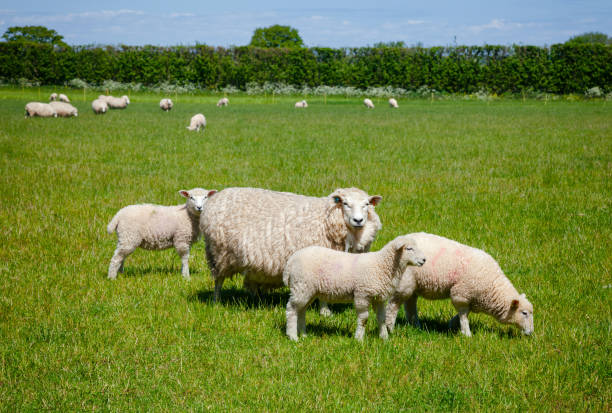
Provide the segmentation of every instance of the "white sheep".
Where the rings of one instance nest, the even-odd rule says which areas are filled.
[[[95,114],[103,114],[107,112],[109,108],[107,103],[106,100],[102,99],[95,99],[92,103],[92,108]]]
[[[379,336],[383,339],[387,339],[388,335],[385,319],[385,302],[395,289],[400,278],[408,265],[423,265],[426,259],[418,249],[414,240],[408,236],[399,236],[378,251],[361,254],[353,254],[316,246],[307,247],[296,252],[289,258],[283,273],[283,282],[291,289],[286,311],[286,334],[293,340],[298,340],[298,330],[305,336],[305,315],[307,306],[316,298],[329,302],[353,302],[357,313],[357,326],[354,337],[358,340],[363,340],[368,314],[369,305],[373,304],[377,314]]]
[[[167,112],[171,110],[173,106],[173,104],[172,100],[168,98],[164,98],[163,100],[162,98],[159,104],[159,105],[161,109]]]
[[[296,102],[295,105],[296,108],[304,108],[308,107],[306,100],[301,100],[303,101]]]
[[[205,239],[207,260],[215,286],[214,299],[218,301],[224,280],[238,273],[244,274],[244,286],[250,290],[282,287],[282,273],[289,256],[297,250],[314,245],[352,252],[367,252],[377,233],[382,226],[374,208],[383,199],[379,196],[371,196],[357,188],[338,189],[328,196],[321,198],[255,188],[226,188],[209,200],[200,220],[200,227]],[[322,314],[329,314],[329,310],[325,304],[321,303]]]
[[[58,97],[58,94],[56,93],[52,93],[50,96],[49,101],[56,101]]]
[[[373,103],[369,98],[365,98],[363,102],[367,109],[368,108],[373,108],[375,107]]]
[[[78,116],[78,112],[77,108],[73,106],[69,103],[58,101],[53,101],[48,104],[53,107],[57,113],[57,115],[61,117],[65,117]]]
[[[398,104],[396,100],[397,99],[391,98],[390,98],[388,102],[391,108],[398,108]]]
[[[109,109],[125,109],[130,103],[129,97],[126,95],[121,96],[123,97],[118,98],[113,96],[101,95],[97,98],[105,100],[109,107]]]
[[[201,128],[205,128],[206,126],[206,120],[203,114],[200,113],[193,116],[190,121],[190,125],[186,127],[187,129],[191,131],[195,130],[199,132]]]
[[[58,99],[61,102],[70,103],[70,101],[68,97],[64,94],[59,94]]]
[[[190,279],[188,262],[191,245],[200,237],[199,218],[206,201],[217,191],[195,188],[188,191],[184,190],[178,192],[187,199],[186,203],[175,206],[164,206],[149,204],[140,204],[127,206],[119,210],[107,226],[107,230],[110,235],[116,230],[118,240],[116,249],[109,265],[108,279],[116,279],[118,271],[122,273],[124,260],[138,247],[150,250],[163,250],[174,246],[182,262],[181,275],[186,279]]]
[[[56,111],[49,103],[33,102],[28,102],[25,107],[25,117],[32,117],[36,116],[43,117],[57,117],[58,115]]]
[[[216,103],[217,107],[228,106],[229,102],[229,99],[227,97],[223,97]]]
[[[524,294],[520,295],[505,275],[498,264],[490,255],[483,251],[440,236],[424,233],[410,234],[416,242],[418,247],[428,259],[427,264],[419,268],[410,268],[406,270],[395,293],[388,303],[386,321],[389,331],[393,330],[399,308],[403,302],[407,319],[418,326],[417,298],[438,299],[450,298],[458,313],[449,323],[451,327],[456,326],[458,320],[462,333],[466,336],[471,336],[468,319],[468,312],[482,312],[492,316],[502,323],[516,325],[527,335],[533,333],[533,307]]]

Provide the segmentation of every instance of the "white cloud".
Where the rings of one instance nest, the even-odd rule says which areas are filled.
[[[173,18],[190,17],[195,17],[196,15],[192,13],[172,13],[171,12],[170,17]]]

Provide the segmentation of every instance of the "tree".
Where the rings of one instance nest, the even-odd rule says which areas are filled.
[[[44,43],[65,47],[69,46],[63,41],[63,36],[59,35],[55,30],[47,28],[43,26],[14,26],[8,28],[2,36],[2,38],[9,42],[27,42]]]
[[[289,26],[274,25],[266,28],[258,28],[255,30],[251,40],[250,46],[266,48],[299,48],[304,46],[301,38],[298,33],[297,29],[292,28]]]
[[[612,37],[608,37],[606,34],[599,32],[589,32],[584,34],[573,36],[565,43],[570,44],[591,44],[595,43],[602,44],[612,44]]]

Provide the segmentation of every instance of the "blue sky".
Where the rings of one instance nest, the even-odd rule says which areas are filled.
[[[294,2],[272,0],[246,1],[183,1],[153,2],[149,0],[124,1],[108,0],[99,2],[50,0],[38,0],[21,2],[0,0],[0,30],[2,34],[10,26],[42,25],[56,30],[68,44],[191,45],[197,42],[215,46],[248,45],[255,28],[279,24],[297,28],[306,46],[350,47],[371,45],[378,42],[403,41],[409,45],[439,46],[457,44],[471,45],[500,44],[549,45],[566,41],[570,36],[596,30],[612,36],[612,0],[567,0],[447,1],[433,0],[416,2],[405,0],[361,1],[325,1],[317,0]]]

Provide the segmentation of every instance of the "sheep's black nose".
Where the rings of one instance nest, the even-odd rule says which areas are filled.
[[[363,220],[364,219],[360,219],[354,218],[355,223],[360,224]]]

